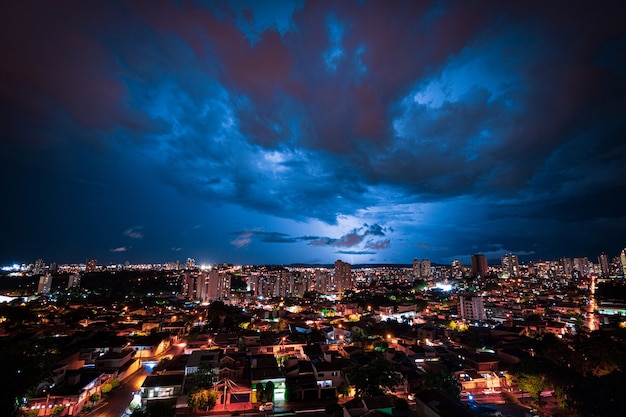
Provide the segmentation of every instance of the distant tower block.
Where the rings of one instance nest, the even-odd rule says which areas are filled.
[[[413,274],[415,278],[419,278],[421,277],[420,262],[418,258],[415,258],[413,261]]]
[[[334,272],[335,286],[337,293],[342,293],[346,290],[352,289],[353,285],[352,275],[351,270],[351,265],[340,260],[336,260],[335,265]]]
[[[45,274],[40,277],[38,287],[38,293],[41,294],[49,294],[51,291],[52,280],[52,276],[49,274]]]
[[[77,288],[80,288],[81,276],[80,274],[71,274],[68,279],[67,289]]]
[[[471,256],[471,264],[472,276],[479,276],[483,277],[487,275],[488,271],[488,264],[485,255],[481,254],[476,254]]]
[[[482,297],[471,294],[465,294],[459,296],[459,314],[462,319],[472,321],[482,321],[486,318],[484,305]]]

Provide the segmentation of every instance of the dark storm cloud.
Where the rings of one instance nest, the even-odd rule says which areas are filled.
[[[308,237],[304,240],[310,240],[309,245],[314,246],[350,247],[354,247],[362,244],[367,236],[385,236],[386,228],[376,224],[371,225],[365,224],[362,227],[354,229],[351,231],[338,238],[322,237],[314,238]],[[365,244],[365,246],[371,249],[383,249],[389,247],[389,240],[374,243],[372,240],[368,240]]]
[[[238,236],[241,239],[248,239],[254,237],[258,238],[261,242],[272,243],[294,243],[298,241],[298,238],[291,237],[285,233],[273,232],[266,232],[254,230],[250,231],[243,231],[233,232],[230,234]]]
[[[367,237],[380,237],[385,236],[386,228],[376,224],[371,225],[365,224],[362,227],[354,229],[338,238],[311,236],[292,236],[285,233],[277,232],[268,232],[260,230],[248,230],[233,232],[229,233],[236,237],[230,241],[232,245],[240,248],[248,246],[255,240],[264,243],[287,243],[308,242],[308,246],[319,247],[350,248],[362,248],[368,250],[359,252],[365,254],[373,254],[372,250],[377,251],[389,248],[391,241],[387,239],[378,240]],[[338,253],[349,253],[347,252],[339,251]],[[358,252],[350,252],[354,254]]]
[[[502,248],[532,254],[532,245],[542,239],[545,251],[568,221],[589,232],[591,221],[608,231],[611,221],[623,223],[624,211],[616,204],[603,204],[609,196],[623,195],[626,166],[624,99],[626,88],[626,33],[619,4],[604,2],[592,5],[584,2],[553,3],[453,2],[254,2],[237,1],[202,4],[188,2],[151,4],[115,2],[58,4],[11,1],[0,6],[0,45],[5,53],[0,64],[0,106],[3,131],[3,177],[16,170],[28,172],[13,189],[31,189],[38,179],[25,168],[47,166],[46,150],[86,149],[72,152],[72,166],[89,165],[93,153],[112,160],[127,156],[184,196],[216,206],[230,204],[275,218],[322,222],[344,229],[336,237],[277,233],[255,230],[232,233],[231,245],[245,248],[254,240],[264,243],[302,243],[321,248],[359,248],[349,254],[373,254],[372,250],[391,249],[393,236],[404,234],[402,248],[423,240],[417,247],[438,256],[456,243],[438,241],[453,234],[459,243],[454,253],[470,254],[471,240],[487,246],[505,232],[511,236]],[[422,203],[451,206],[445,222],[436,220],[443,210],[422,215]],[[484,216],[477,218],[456,201],[462,197]],[[112,186],[90,196],[91,202],[112,196]],[[143,238],[142,228],[130,228],[124,233],[135,240]],[[126,181],[114,168],[109,172],[111,185]],[[534,241],[528,223],[541,222]],[[119,231],[141,220],[137,217],[117,226]],[[619,244],[619,230],[610,233],[611,244]],[[82,184],[105,182],[81,177]],[[33,149],[39,157],[26,158]]]
[[[334,253],[349,255],[371,255],[376,254],[376,252],[370,251],[355,251],[339,250],[341,251],[337,251]]]

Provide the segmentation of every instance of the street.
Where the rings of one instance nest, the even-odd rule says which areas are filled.
[[[133,397],[133,392],[136,392],[140,391],[141,386],[146,377],[150,373],[146,368],[142,367],[131,376],[122,382],[122,384],[117,388],[104,397],[104,399],[97,408],[88,414],[88,417],[119,417],[123,416]]]

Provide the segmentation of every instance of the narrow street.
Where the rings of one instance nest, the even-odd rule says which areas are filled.
[[[130,377],[123,381],[120,386],[105,397],[99,407],[87,414],[87,417],[119,417],[123,416],[130,403],[133,398],[133,393],[139,391],[144,380],[150,373],[146,368],[142,367]]]

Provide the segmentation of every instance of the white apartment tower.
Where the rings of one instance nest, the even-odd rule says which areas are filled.
[[[482,297],[470,294],[459,295],[459,315],[462,319],[472,321],[482,321],[486,318],[484,305]]]
[[[45,274],[40,277],[38,285],[38,293],[41,294],[48,294],[51,292],[52,278],[51,274]]]
[[[80,288],[81,275],[79,274],[71,274],[68,279],[67,289],[77,288]]]

